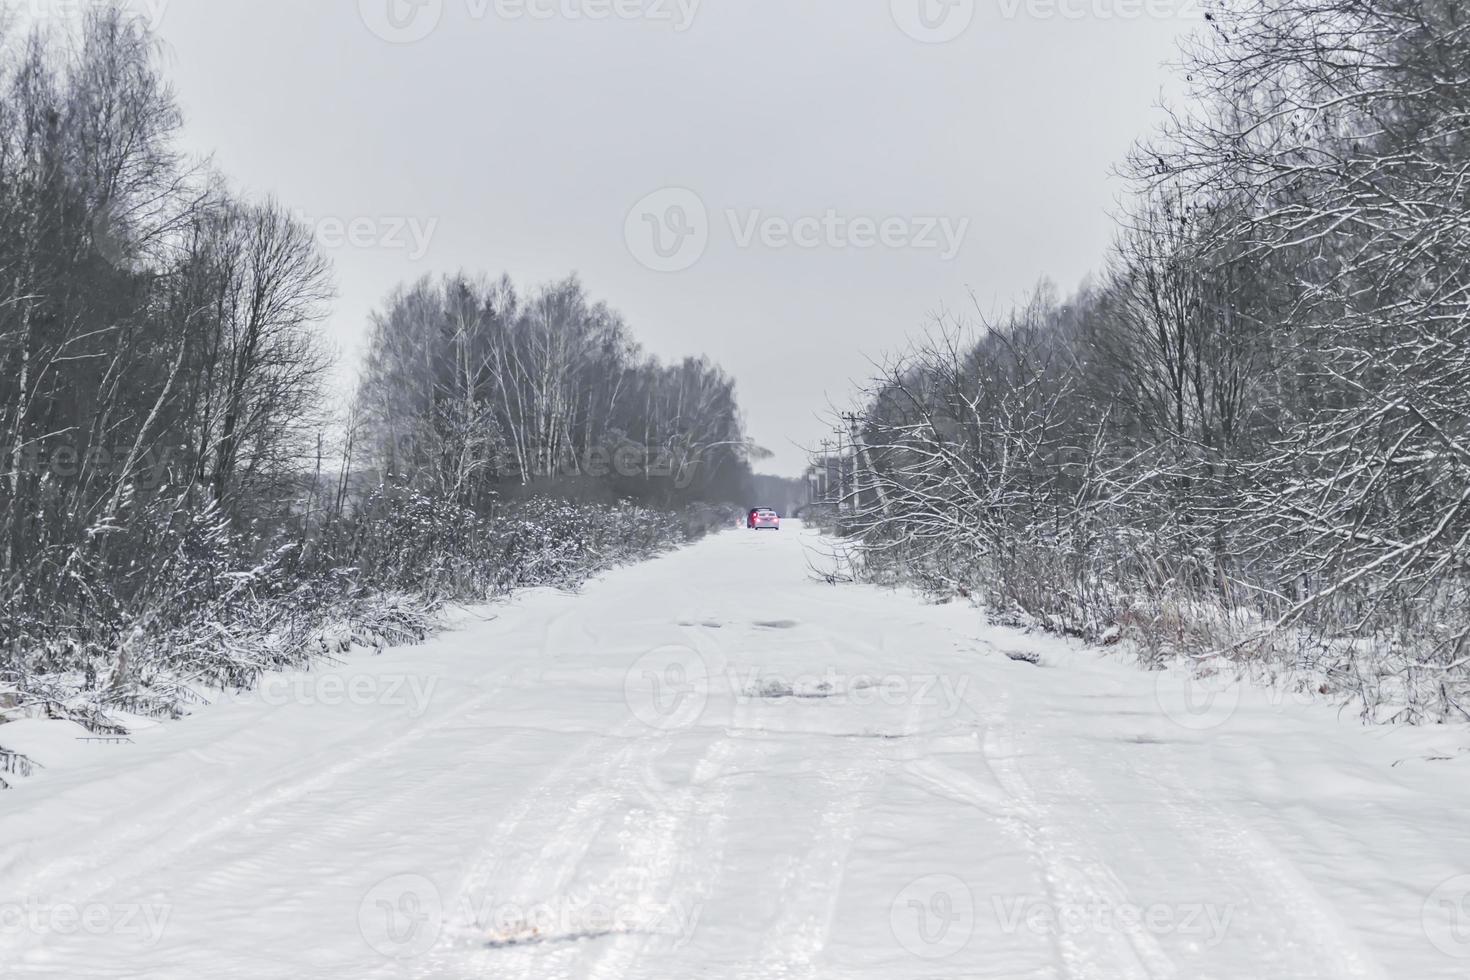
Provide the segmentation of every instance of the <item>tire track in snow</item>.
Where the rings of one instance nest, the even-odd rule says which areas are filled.
[[[565,937],[547,937],[550,942],[531,942],[485,957],[494,965],[493,976],[537,980],[552,977],[625,977],[643,955],[671,938],[658,931],[667,923],[643,921],[655,912],[672,907],[669,897],[676,883],[676,872],[696,869],[700,865],[692,857],[698,785],[719,775],[735,752],[732,739],[712,741],[692,767],[694,785],[656,802],[648,800],[648,788],[638,782],[669,748],[670,734],[661,732],[638,739],[612,763],[615,776],[595,804],[570,817],[548,838],[542,853],[568,851],[575,859],[562,861],[549,880],[532,873],[539,894],[558,908],[570,908],[584,898],[607,910],[633,910],[636,920],[628,932],[613,928],[601,934],[588,927],[576,941],[560,941]],[[577,886],[576,877],[589,869],[586,856],[618,809],[631,801],[633,805],[623,813],[625,831],[631,824],[632,834],[620,834],[612,866],[593,881]],[[724,813],[719,795],[713,799],[715,819]],[[527,878],[516,889],[525,892]]]
[[[1182,851],[1203,857],[1208,875],[1217,882],[1208,889],[1218,893],[1232,889],[1250,895],[1252,918],[1271,930],[1270,954],[1284,958],[1286,963],[1271,963],[1272,969],[1283,968],[1279,975],[1300,978],[1320,977],[1340,980],[1389,980],[1390,974],[1381,966],[1324,897],[1296,868],[1289,858],[1241,818],[1228,815],[1224,808],[1188,787],[1175,766],[1166,766],[1167,781],[1140,774],[1159,790],[1157,807],[1170,824],[1168,840],[1181,842]]]
[[[694,785],[670,798],[652,799],[668,787],[648,785],[648,777],[678,737],[690,734],[689,729],[651,730],[640,721],[630,720],[620,729],[623,744],[618,751],[596,763],[597,779],[591,797],[580,799],[569,815],[542,841],[538,861],[517,880],[514,892],[568,911],[587,895],[599,909],[622,910],[620,880],[636,877],[645,880],[632,906],[640,920],[650,909],[648,893],[672,887],[672,873],[679,868],[691,821],[692,801],[703,773],[720,773],[724,764],[720,751],[728,751],[728,738],[710,742],[692,768]],[[535,978],[590,975],[600,956],[623,962],[659,938],[634,925],[633,932],[619,932],[616,923],[612,929],[572,928],[573,936],[529,937],[531,941],[510,943],[509,948],[481,951],[480,963],[494,965],[493,975]],[[632,837],[619,837],[620,849],[610,875],[573,889],[594,845],[621,808],[625,827],[633,821]],[[703,631],[690,640],[709,668],[724,667],[723,654]],[[546,862],[556,865],[549,875],[542,867]],[[653,813],[653,819],[639,820],[639,814]]]
[[[692,768],[689,784],[671,795],[661,795],[633,838],[623,846],[622,864],[640,872],[640,883],[631,899],[637,909],[662,909],[679,920],[672,924],[687,932],[613,936],[583,974],[590,980],[624,980],[644,962],[692,943],[703,906],[717,885],[726,843],[724,832],[732,796],[731,782],[722,778],[743,749],[738,738],[724,736],[710,746]],[[705,787],[714,787],[713,793],[704,793]],[[646,782],[638,791],[648,793]]]
[[[611,747],[615,759],[619,750],[627,751],[627,739],[612,735],[589,738],[567,755],[550,773],[506,813],[491,830],[448,901],[444,933],[415,976],[419,978],[446,976],[498,976],[489,967],[494,954],[486,948],[493,922],[481,921],[487,913],[494,915],[498,898],[509,904],[511,892],[501,890],[501,879],[517,858],[529,860],[530,868],[516,875],[516,900],[522,902],[526,884],[535,874],[535,862],[541,856],[542,848],[512,845],[519,840],[524,826],[540,824],[552,826],[551,838],[576,815],[566,816],[567,789],[590,781],[596,791],[600,782],[595,772],[589,779],[585,771],[588,760],[602,757],[598,769],[607,762],[604,754]]]
[[[207,888],[224,888],[239,894],[241,882],[252,869],[273,867],[275,854],[282,850],[302,854],[333,853],[323,845],[363,838],[370,829],[383,826],[384,818],[404,809],[406,804],[422,798],[426,789],[452,777],[453,771],[422,767],[393,779],[385,786],[376,774],[363,772],[371,786],[349,785],[349,777],[340,778],[331,786],[280,806],[256,822],[281,824],[296,829],[292,834],[252,833],[248,827],[241,835],[237,849],[246,851],[248,856],[228,862],[197,882]],[[475,745],[474,752],[489,763],[514,735],[513,731],[499,731],[492,740]],[[449,739],[446,749],[452,751],[462,748],[462,736],[445,732]],[[436,757],[438,752],[429,753],[425,745],[425,756]]]
[[[744,965],[735,975],[745,980],[822,977],[820,957],[827,944],[852,848],[861,834],[863,813],[876,797],[890,767],[869,748],[870,759],[842,764],[842,770],[822,776],[829,800],[809,829],[810,843],[793,870],[785,875],[771,901],[780,912],[759,943],[762,952],[759,958]]]
[[[444,976],[545,977],[571,975],[557,966],[577,962],[586,943],[617,938],[583,934],[575,928],[570,936],[521,933],[497,934],[495,919],[517,909],[570,916],[586,893],[601,907],[605,902],[604,886],[572,888],[591,850],[621,807],[639,793],[628,786],[628,775],[646,772],[668,748],[668,733],[633,735],[632,731],[647,731],[634,721],[617,734],[591,739],[574,752],[498,822],[458,889],[450,907],[453,913],[440,944],[417,975],[422,978]],[[659,821],[641,839],[646,847],[663,848],[679,831]],[[714,751],[714,742],[698,765],[704,765]]]
[[[712,743],[693,766],[690,785],[648,806],[637,806],[639,796],[647,803],[647,787],[620,785],[623,800],[635,803],[625,815],[624,832],[618,836],[618,851],[610,868],[581,890],[612,908],[632,911],[636,921],[627,931],[613,930],[570,945],[527,947],[517,962],[522,977],[626,978],[645,964],[683,947],[693,936],[681,930],[692,929],[714,882],[710,872],[724,852],[723,828],[729,791],[719,789],[712,795],[700,795],[701,786],[717,782],[736,750],[731,739]],[[633,780],[640,779],[632,768],[624,771]]]
[[[257,786],[238,793],[233,782],[228,792],[195,796],[195,806],[207,814],[228,813],[224,817],[212,816],[191,832],[176,838],[182,820],[174,816],[181,808],[169,804],[161,815],[155,810],[133,815],[127,827],[57,861],[43,864],[29,875],[6,884],[16,896],[62,896],[67,903],[80,906],[192,850],[228,834],[270,812],[326,788],[343,777],[386,758],[482,708],[503,690],[506,681],[468,700],[425,723],[419,718],[399,736],[373,749],[313,772],[308,763],[297,767],[297,774],[276,782],[263,794]],[[0,933],[0,961],[14,958],[45,941],[44,932]]]
[[[851,852],[862,833],[863,815],[871,806],[899,761],[887,742],[880,739],[852,739],[839,743],[847,749],[847,755],[823,758],[821,780],[826,790],[824,806],[809,828],[810,843],[793,871],[785,875],[773,900],[780,912],[761,941],[762,955],[737,973],[744,980],[816,978],[821,976],[821,956],[828,943]],[[823,738],[820,734],[783,730],[780,723],[789,716],[790,704],[756,705],[740,722],[771,737],[785,735],[798,739]],[[892,735],[899,737],[919,731],[923,710],[916,701],[906,706],[905,716]]]
[[[214,841],[190,855],[179,855],[159,876],[150,872],[107,894],[108,901],[116,904],[145,903],[167,894],[173,925],[183,923],[193,914],[207,918],[212,910],[233,907],[237,916],[288,922],[334,895],[331,885],[353,870],[351,845],[413,827],[428,793],[452,799],[454,768],[425,766],[398,774],[386,783],[375,770],[366,770],[274,810],[225,839]],[[111,960],[110,951],[82,941],[83,937],[60,935],[45,951],[68,964],[69,976],[98,976]],[[168,971],[160,960],[156,976],[196,977],[209,969],[212,952],[206,947],[168,949]],[[475,745],[473,760],[460,755],[459,763],[488,766],[513,734]],[[463,748],[459,734],[440,732],[445,749]],[[421,756],[439,755],[442,743],[420,743]],[[188,926],[206,935],[209,929],[196,921]]]
[[[986,763],[996,780],[1020,810],[1020,831],[1043,879],[1054,909],[1120,908],[1128,904],[1127,894],[1109,863],[1067,827],[1067,820],[1040,798],[1025,775],[1007,716],[1008,696],[1000,696],[1000,711],[980,713],[985,725],[982,748]],[[1077,937],[1058,927],[1049,931],[1064,976],[1072,980],[1163,980],[1177,976],[1175,966],[1155,939],[1136,922],[1122,924],[1121,931],[1102,931]]]
[[[1133,786],[1118,790],[1134,803],[1128,813],[1148,818],[1146,823],[1123,819],[1086,774],[1069,763],[1047,769],[1046,794],[1086,812],[1086,829],[1060,838],[1054,829],[1067,825],[1037,793],[1033,778],[1025,775],[1010,727],[992,714],[987,731],[985,751],[1000,784],[1026,805],[1031,834],[1051,867],[1051,900],[1064,908],[1089,899],[1067,882],[1076,876],[1056,873],[1054,855],[1063,855],[1063,868],[1081,858],[1083,875],[1093,885],[1097,907],[1111,909],[1151,905],[1131,899],[1120,867],[1135,879],[1147,874],[1164,875],[1164,894],[1150,896],[1153,904],[1170,905],[1177,914],[1186,903],[1169,902],[1184,887],[1192,897],[1240,895],[1250,904],[1251,916],[1270,932],[1259,966],[1272,972],[1263,975],[1352,980],[1387,980],[1387,975],[1311,884],[1263,837],[1188,786],[1175,767],[1162,758],[1156,762],[1173,777],[1165,780],[1131,766],[1111,769]],[[1186,974],[1143,923],[1113,917],[1115,931],[1126,936],[1145,975],[1158,978],[1219,976],[1221,980],[1235,980],[1232,974],[1200,973],[1209,966],[1192,960],[1206,956],[1210,947],[1188,946],[1182,952],[1191,958]],[[1059,935],[1058,951],[1072,978],[1134,975],[1094,971],[1086,953]],[[1086,843],[1087,837],[1109,841],[1111,861],[1098,861]],[[1216,902],[1211,923],[1219,926],[1222,910]],[[1190,870],[1181,882],[1180,869]]]

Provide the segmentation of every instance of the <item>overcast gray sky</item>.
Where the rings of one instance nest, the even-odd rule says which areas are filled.
[[[796,476],[806,462],[800,450],[825,434],[817,415],[867,372],[867,358],[899,346],[935,309],[963,307],[972,288],[988,305],[1004,305],[1046,274],[1067,290],[1098,266],[1113,232],[1108,213],[1121,189],[1108,170],[1152,122],[1177,36],[1199,20],[1184,0],[845,0],[133,0],[154,12],[187,121],[189,149],[212,151],[220,168],[248,193],[271,193],[316,222],[336,266],[341,297],[328,327],[350,372],[360,351],[368,314],[395,284],[429,272],[507,272],[523,285],[578,271],[591,293],[621,310],[646,348],[665,358],[705,352],[737,377],[751,435],[778,454],[765,470]]]

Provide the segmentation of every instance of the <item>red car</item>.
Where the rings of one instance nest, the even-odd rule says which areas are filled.
[[[754,508],[748,513],[747,524],[748,528],[753,529],[767,528],[780,530],[780,517],[775,511],[768,508]]]

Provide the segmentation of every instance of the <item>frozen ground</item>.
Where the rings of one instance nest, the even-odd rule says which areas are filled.
[[[253,697],[200,710],[192,720],[142,731],[127,746],[82,742],[54,722],[5,725],[4,742],[49,766],[0,799],[0,976],[201,980],[465,978],[984,978],[1464,978],[1470,971],[1470,740],[1463,729],[1366,730],[1326,709],[1254,692],[1189,690],[1178,673],[1151,674],[1060,642],[987,627],[975,611],[866,588],[811,582],[801,532],[730,532],[674,555],[604,577],[577,596],[538,591],[472,616],[436,642],[273,682]],[[1040,666],[1008,658],[1037,652]]]

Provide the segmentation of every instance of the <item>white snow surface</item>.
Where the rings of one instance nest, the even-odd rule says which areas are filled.
[[[124,745],[77,741],[73,727],[33,721],[0,727],[0,742],[47,765],[0,799],[0,976],[212,980],[428,978],[761,978],[1189,978],[1463,978],[1470,975],[1470,767],[1465,728],[1369,729],[1325,706],[1250,688],[1205,689],[1178,671],[1155,673],[1061,640],[993,627],[968,604],[933,605],[909,594],[815,580],[817,536],[792,525],[782,533],[731,531],[663,558],[601,577],[577,596],[541,590],[462,615],[455,629],[420,647],[353,654],[313,673],[274,677],[260,692],[199,709],[189,720],[145,728]]]

